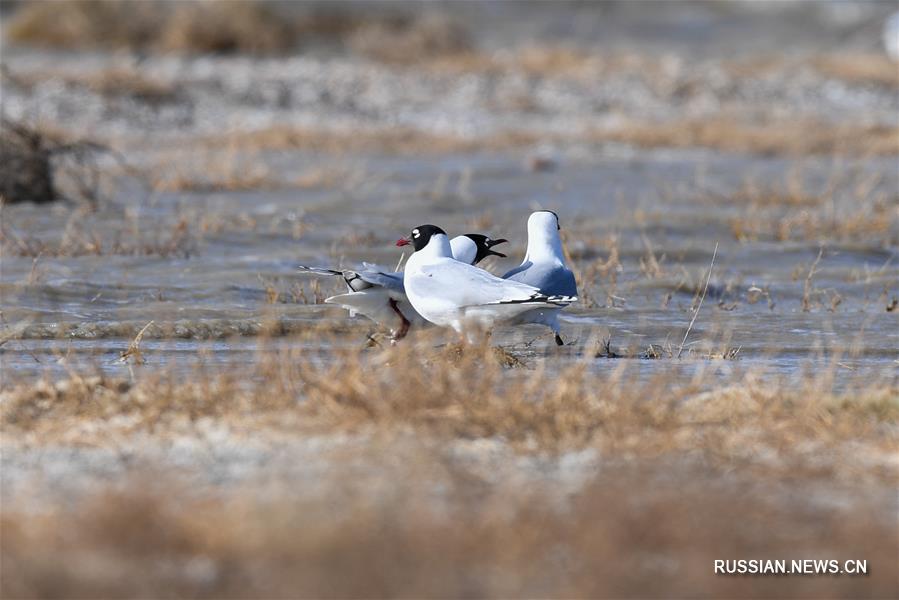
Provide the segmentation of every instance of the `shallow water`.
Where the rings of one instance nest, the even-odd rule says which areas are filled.
[[[287,188],[268,191],[146,194],[128,181],[95,213],[66,206],[11,205],[3,208],[4,230],[29,243],[42,239],[50,249],[43,252],[16,251],[21,245],[7,244],[0,281],[6,342],[0,348],[5,378],[65,375],[70,368],[90,366],[112,374],[128,374],[128,367],[117,360],[139,329],[152,320],[141,346],[149,369],[223,368],[252,361],[260,334],[275,330],[279,346],[326,351],[331,345],[361,348],[371,324],[316,301],[341,289],[336,281],[314,281],[293,271],[296,264],[352,265],[364,260],[395,266],[401,254],[391,242],[417,224],[432,221],[454,234],[477,230],[511,240],[503,250],[510,258],[485,265],[498,274],[517,263],[525,248],[524,220],[539,205],[559,211],[569,251],[582,272],[609,259],[611,239],[616,239],[621,266],[580,291],[584,301],[567,312],[563,332],[571,345],[557,351],[548,338],[525,344],[543,333],[539,328],[500,329],[494,339],[526,357],[547,356],[560,364],[595,354],[594,344],[608,336],[616,353],[637,356],[653,345],[663,358],[636,361],[641,377],[669,371],[721,373],[752,369],[786,377],[833,367],[836,380],[896,376],[899,354],[899,310],[887,313],[886,306],[899,292],[899,259],[895,245],[895,219],[888,234],[842,242],[834,239],[736,241],[731,225],[745,207],[726,199],[751,175],[763,181],[782,182],[796,166],[790,161],[693,151],[632,153],[615,148],[591,152],[577,148],[557,155],[558,169],[535,173],[524,167],[524,155],[456,155],[439,158],[352,157],[340,165],[362,175],[318,189]],[[719,247],[707,295],[680,361],[667,357],[678,350],[717,242]],[[329,167],[331,160],[302,153],[280,153],[264,157],[267,164],[285,174],[300,165]],[[877,186],[889,195],[899,188],[891,159],[867,161],[853,168],[878,177]],[[804,185],[813,190],[843,166],[810,158],[803,163]],[[67,237],[64,248],[81,248],[72,256],[55,256],[52,247]],[[835,194],[835,216],[855,200]],[[324,348],[307,331],[321,326]],[[650,250],[659,267],[649,273],[645,267]],[[735,360],[708,360],[709,356],[736,352]],[[821,257],[807,286],[807,275],[820,250]],[[612,359],[596,358],[596,368],[607,368]],[[805,289],[810,293],[808,311],[802,310]]]

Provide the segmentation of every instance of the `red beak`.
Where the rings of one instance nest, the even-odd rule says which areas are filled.
[[[410,240],[406,238],[401,238],[396,241],[396,246],[399,247],[405,246],[411,244],[411,240]]]

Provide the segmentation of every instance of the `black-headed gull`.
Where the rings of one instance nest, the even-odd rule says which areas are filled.
[[[537,288],[544,294],[551,296],[568,296],[576,299],[578,292],[574,274],[567,267],[559,233],[560,227],[557,213],[542,209],[531,214],[527,222],[528,236],[527,252],[521,265],[503,275],[503,279],[520,282]],[[558,318],[559,313],[564,306],[536,308],[521,314],[515,319],[515,323],[536,323],[548,326],[554,332],[556,345],[563,345]]]
[[[453,259],[450,242],[443,230],[433,225],[422,225],[412,230],[410,239],[402,238],[396,244],[400,246],[413,244],[415,251],[406,263],[404,280],[406,295],[414,308],[425,319],[439,326],[450,327],[461,333],[473,326],[490,329],[496,323],[510,320],[524,312],[538,308],[562,307],[576,299],[565,296],[549,296],[529,285],[497,277],[482,269]]]
[[[412,324],[421,324],[425,322],[408,301],[404,287],[404,273],[388,271],[376,265],[363,262],[363,268],[358,270],[339,270],[299,265],[298,269],[315,275],[342,276],[349,292],[324,299],[326,303],[337,304],[348,310],[353,317],[358,313],[389,329],[394,339],[403,339]],[[508,241],[504,239],[493,239],[481,234],[465,234],[454,238],[450,241],[452,257],[467,264],[475,264],[489,256],[506,257],[492,248],[497,245]]]

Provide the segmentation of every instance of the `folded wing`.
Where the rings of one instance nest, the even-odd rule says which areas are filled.
[[[368,263],[363,263],[364,268],[356,273],[367,283],[384,287],[393,292],[397,292],[404,293],[404,276],[403,272],[395,272],[387,271],[375,265]]]
[[[462,307],[495,304],[546,303],[564,302],[564,300],[550,297],[542,293],[536,288],[519,282],[500,279],[482,269],[456,261],[448,260],[432,265],[424,266],[420,271],[406,277],[414,277],[416,288],[420,293],[440,300],[458,307]]]
[[[536,287],[545,294],[552,295],[577,296],[577,285],[573,272],[561,265],[533,263],[528,263],[506,274],[503,279],[515,281]]]

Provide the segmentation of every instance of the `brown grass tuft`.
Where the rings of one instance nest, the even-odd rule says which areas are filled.
[[[770,122],[750,124],[723,117],[711,117],[700,121],[685,121],[649,124],[632,124],[614,129],[593,132],[591,137],[599,141],[617,141],[641,147],[671,147],[675,148],[704,147],[728,151],[768,155],[847,154],[859,156],[888,155],[899,155],[899,128],[875,125],[869,126],[842,125],[804,122]]]
[[[850,84],[878,85],[899,88],[899,67],[885,56],[878,54],[842,54],[817,57],[812,60],[813,67],[821,73],[826,76],[842,80]]]
[[[196,253],[203,233],[203,219],[184,216],[173,222],[151,223],[133,215],[126,220],[113,226],[94,220],[92,210],[85,207],[71,210],[64,228],[57,237],[49,238],[18,229],[6,220],[0,223],[0,246],[5,254],[28,257],[65,257],[119,255],[177,257],[187,258]]]
[[[255,151],[241,152],[232,138],[224,149],[205,146],[198,152],[193,152],[188,155],[181,153],[174,153],[146,174],[153,189],[158,191],[199,192],[234,191],[273,189],[285,187],[286,183],[278,179]]]
[[[726,72],[735,78],[764,78],[774,76],[789,78],[799,75],[802,70],[810,69],[825,77],[842,81],[850,85],[875,85],[889,87],[899,87],[899,69],[882,53],[849,53],[837,54],[820,54],[801,58],[778,55],[764,55],[736,60],[724,61],[722,65]]]
[[[812,190],[802,180],[797,171],[790,174],[784,184],[759,186],[754,182],[748,181],[734,194],[713,199],[736,204],[742,212],[730,220],[731,229],[736,239],[743,241],[764,239],[816,241],[839,240],[861,240],[889,245],[899,243],[899,199],[887,189],[880,189],[880,177],[859,176],[851,170],[835,170],[823,189]]]
[[[207,136],[199,142],[212,148],[231,143],[245,150],[276,149],[301,149],[335,154],[373,152],[406,155],[508,150],[547,142],[562,143],[623,143],[646,148],[664,147],[677,148],[703,147],[734,152],[744,152],[766,155],[851,155],[860,156],[899,155],[899,128],[880,126],[849,126],[788,122],[772,122],[761,124],[748,124],[722,117],[695,121],[681,121],[652,124],[625,124],[614,128],[588,130],[575,135],[542,134],[526,131],[505,130],[478,137],[464,137],[452,134],[440,134],[409,128],[376,129],[348,132],[301,128],[272,128],[219,136]]]
[[[33,1],[26,3],[13,14],[6,28],[8,39],[15,43],[74,49],[103,47],[142,50],[150,49],[201,52],[271,52],[288,50],[293,40],[283,21],[271,11],[266,3],[241,0],[208,2],[194,1],[171,3],[151,1],[137,3],[120,0],[72,0],[58,3]]]
[[[270,54],[290,50],[295,42],[294,34],[284,18],[272,11],[269,3],[238,0],[230,0],[223,2],[177,2],[162,31],[158,32],[157,44],[162,51],[170,51],[206,53],[225,53],[244,52],[258,54]]]
[[[460,55],[469,51],[471,47],[471,40],[467,32],[459,23],[444,15],[433,14],[414,19],[384,20],[359,27],[349,38],[349,46],[358,53],[368,57],[390,63],[406,64]]]
[[[119,47],[135,48],[147,45],[161,25],[158,5],[151,2],[130,3],[119,0],[72,0],[67,2],[45,2],[33,1],[25,3],[15,11],[6,24],[4,32],[10,42],[62,48]]]
[[[540,364],[534,369],[508,369],[511,363],[488,346],[433,348],[430,335],[421,332],[406,343],[380,351],[341,351],[326,364],[297,352],[265,352],[252,370],[223,377],[201,376],[195,381],[170,380],[164,376],[150,377],[132,387],[98,378],[14,388],[5,392],[0,408],[4,430],[40,432],[42,440],[71,435],[72,419],[109,419],[119,414],[129,415],[128,427],[158,427],[161,419],[175,424],[205,416],[240,420],[242,427],[304,429],[323,431],[416,430],[434,439],[500,439],[524,451],[558,452],[574,448],[595,447],[644,456],[689,451],[705,455],[710,462],[748,460],[763,448],[780,448],[783,435],[808,441],[806,449],[782,450],[782,469],[814,449],[860,438],[872,446],[892,447],[884,425],[896,422],[895,386],[877,381],[848,393],[830,392],[825,379],[793,382],[789,387],[748,377],[698,396],[699,382],[679,383],[670,374],[635,384],[622,368],[611,372],[591,369],[589,363],[575,364],[550,375]],[[849,410],[872,402],[888,408],[884,411]]]
[[[317,41],[352,50],[378,60],[407,63],[456,53],[469,49],[470,41],[466,31],[456,21],[442,15],[408,16],[398,11],[374,12],[354,11],[335,5],[310,5],[298,10],[286,9],[276,3],[246,0],[183,0],[179,2],[148,0],[137,3],[121,0],[73,0],[57,3],[32,0],[14,12],[6,28],[6,34],[12,43],[70,49],[93,48],[125,49],[157,52],[283,54]]]

